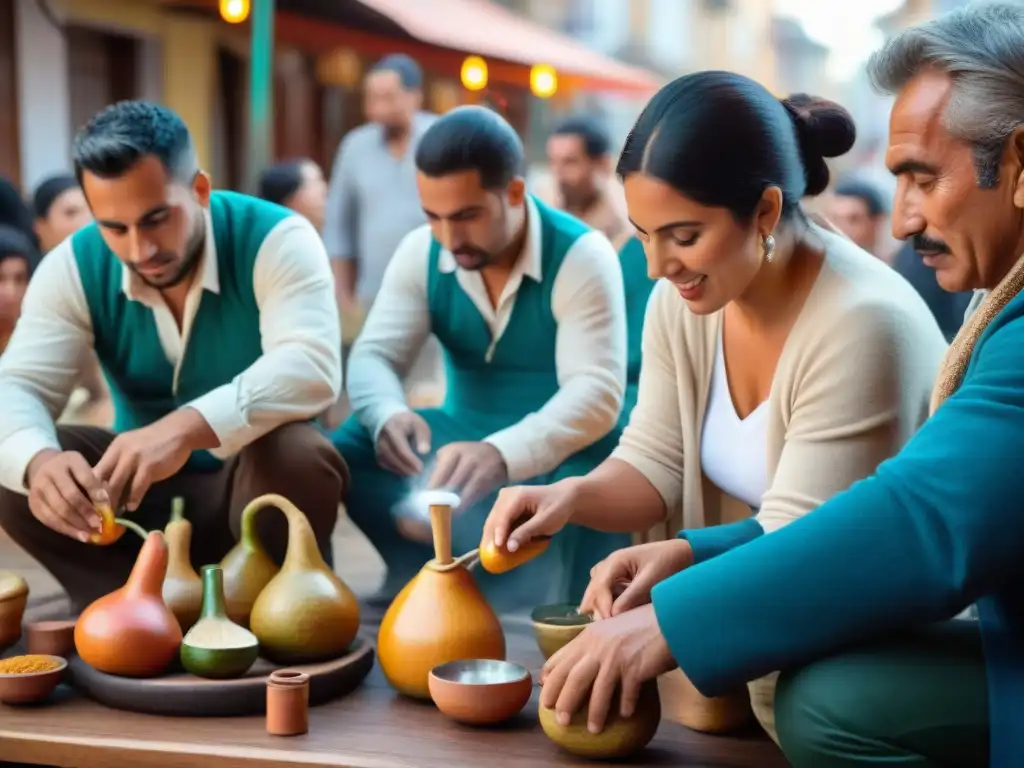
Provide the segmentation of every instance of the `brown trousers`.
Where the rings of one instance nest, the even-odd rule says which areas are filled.
[[[184,472],[152,486],[131,518],[147,530],[162,529],[168,521],[173,498],[179,496],[185,500],[185,515],[193,527],[190,558],[197,571],[204,565],[218,563],[239,537],[241,512],[248,502],[263,494],[276,493],[289,499],[308,516],[324,558],[331,564],[331,537],[336,523],[338,506],[349,483],[349,472],[343,459],[318,429],[307,423],[291,423],[276,429],[243,449],[215,472]],[[83,543],[47,528],[30,513],[27,496],[0,488],[0,528],[49,571],[68,593],[75,614],[99,597],[123,585],[141,548],[141,540],[129,531],[110,547]],[[115,436],[102,428],[82,426],[58,426],[58,438],[63,450],[80,452],[91,466],[97,463]],[[285,554],[288,531],[284,514],[275,508],[266,508],[257,514],[257,531],[269,555],[280,564]]]

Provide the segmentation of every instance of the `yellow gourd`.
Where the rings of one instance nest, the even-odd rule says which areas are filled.
[[[466,659],[506,659],[506,644],[500,621],[482,594],[466,564],[477,555],[476,551],[455,560],[451,552],[451,507],[448,503],[429,506],[435,555],[395,598],[382,620],[378,634],[377,655],[386,679],[400,693],[420,699],[429,699],[428,679],[430,670],[439,664]]]
[[[178,496],[172,503],[172,514],[164,532],[169,552],[168,567],[162,590],[163,599],[178,621],[182,632],[186,633],[199,619],[203,598],[203,583],[190,562],[190,549],[192,533],[192,526],[184,517],[184,500]]]
[[[285,514],[289,523],[287,552],[280,570],[261,591],[252,606],[249,627],[258,640],[263,657],[282,664],[300,664],[335,658],[345,653],[357,635],[360,619],[360,609],[356,596],[324,561],[307,517],[286,498],[270,494],[254,499],[243,512],[243,524],[265,506],[275,506]]]

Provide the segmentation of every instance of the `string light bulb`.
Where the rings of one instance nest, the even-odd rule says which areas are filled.
[[[244,22],[248,18],[250,11],[250,0],[220,0],[219,5],[220,14],[222,19],[229,23],[235,24]]]
[[[486,62],[482,57],[471,55],[466,58],[463,63],[461,69],[461,80],[462,84],[467,90],[474,91],[480,91],[487,87],[488,79],[488,70]]]

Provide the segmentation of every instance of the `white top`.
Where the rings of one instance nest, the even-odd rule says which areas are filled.
[[[627,337],[623,278],[617,253],[604,235],[593,230],[580,237],[569,250],[553,283],[552,310],[557,322],[556,363],[560,389],[542,408],[509,427],[485,438],[503,455],[513,484],[554,469],[568,457],[600,439],[612,429],[620,415],[626,383]],[[375,439],[385,422],[397,413],[409,410],[401,383],[431,331],[427,291],[431,230],[427,224],[409,233],[399,245],[384,274],[382,286],[351,353],[348,365],[348,396],[359,421]],[[460,288],[467,293],[492,331],[492,342],[488,355],[492,354],[511,317],[519,287],[524,279],[542,280],[540,216],[534,203],[527,197],[528,237],[495,309],[491,304],[480,273],[461,269],[448,249],[441,250],[437,269],[455,274]]]
[[[767,452],[767,400],[763,401],[743,420],[738,415],[729,389],[723,348],[722,333],[720,328],[701,438],[701,464],[704,474],[721,491],[749,505],[755,512],[761,505],[762,497],[768,487]]]
[[[224,459],[284,423],[313,418],[334,403],[341,390],[340,327],[331,268],[321,237],[306,219],[297,215],[284,219],[268,233],[256,257],[253,276],[255,299],[259,308],[263,355],[234,379],[187,404],[202,415],[217,436],[221,445],[210,453]],[[90,314],[70,237],[43,258],[28,287],[18,324],[0,361],[0,401],[4,413],[0,423],[0,485],[25,494],[24,475],[30,460],[43,449],[59,449],[54,423],[75,387],[94,343]],[[220,285],[211,218],[206,211],[206,236],[200,271],[188,294],[181,333],[161,294],[138,279],[129,269],[123,269],[122,291],[131,299],[152,309],[160,342],[177,375],[202,291],[219,292]]]

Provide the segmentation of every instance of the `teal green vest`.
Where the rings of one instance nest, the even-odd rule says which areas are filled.
[[[628,358],[626,394],[620,424],[624,426],[637,400],[637,392],[642,360],[642,347],[643,327],[648,301],[656,281],[648,277],[646,258],[641,241],[635,237],[630,237],[620,250],[619,256],[622,269],[626,301],[627,323],[627,348]]]
[[[123,264],[107,247],[96,224],[89,225],[72,236],[73,249],[92,320],[96,353],[109,385],[115,410],[114,431],[121,432],[145,426],[233,379],[262,355],[258,308],[253,289],[253,270],[258,251],[270,230],[292,213],[286,209],[249,196],[228,192],[214,192],[210,204],[221,292],[203,291],[175,384],[173,367],[162,350],[152,310],[140,302],[131,300],[122,291]],[[221,463],[206,452],[197,452],[190,458],[190,468],[214,468]]]
[[[493,339],[489,327],[470,297],[459,287],[455,272],[445,273],[437,269],[441,247],[436,240],[431,242],[428,271],[428,300],[432,330],[444,348],[446,369],[446,396],[442,409],[460,421],[486,431],[494,431],[509,426],[542,407],[558,390],[555,352],[557,327],[551,304],[552,287],[567,252],[589,228],[577,219],[547,206],[533,197],[540,216],[542,250],[540,283],[525,275],[516,298],[511,318],[489,361],[486,355]]]

